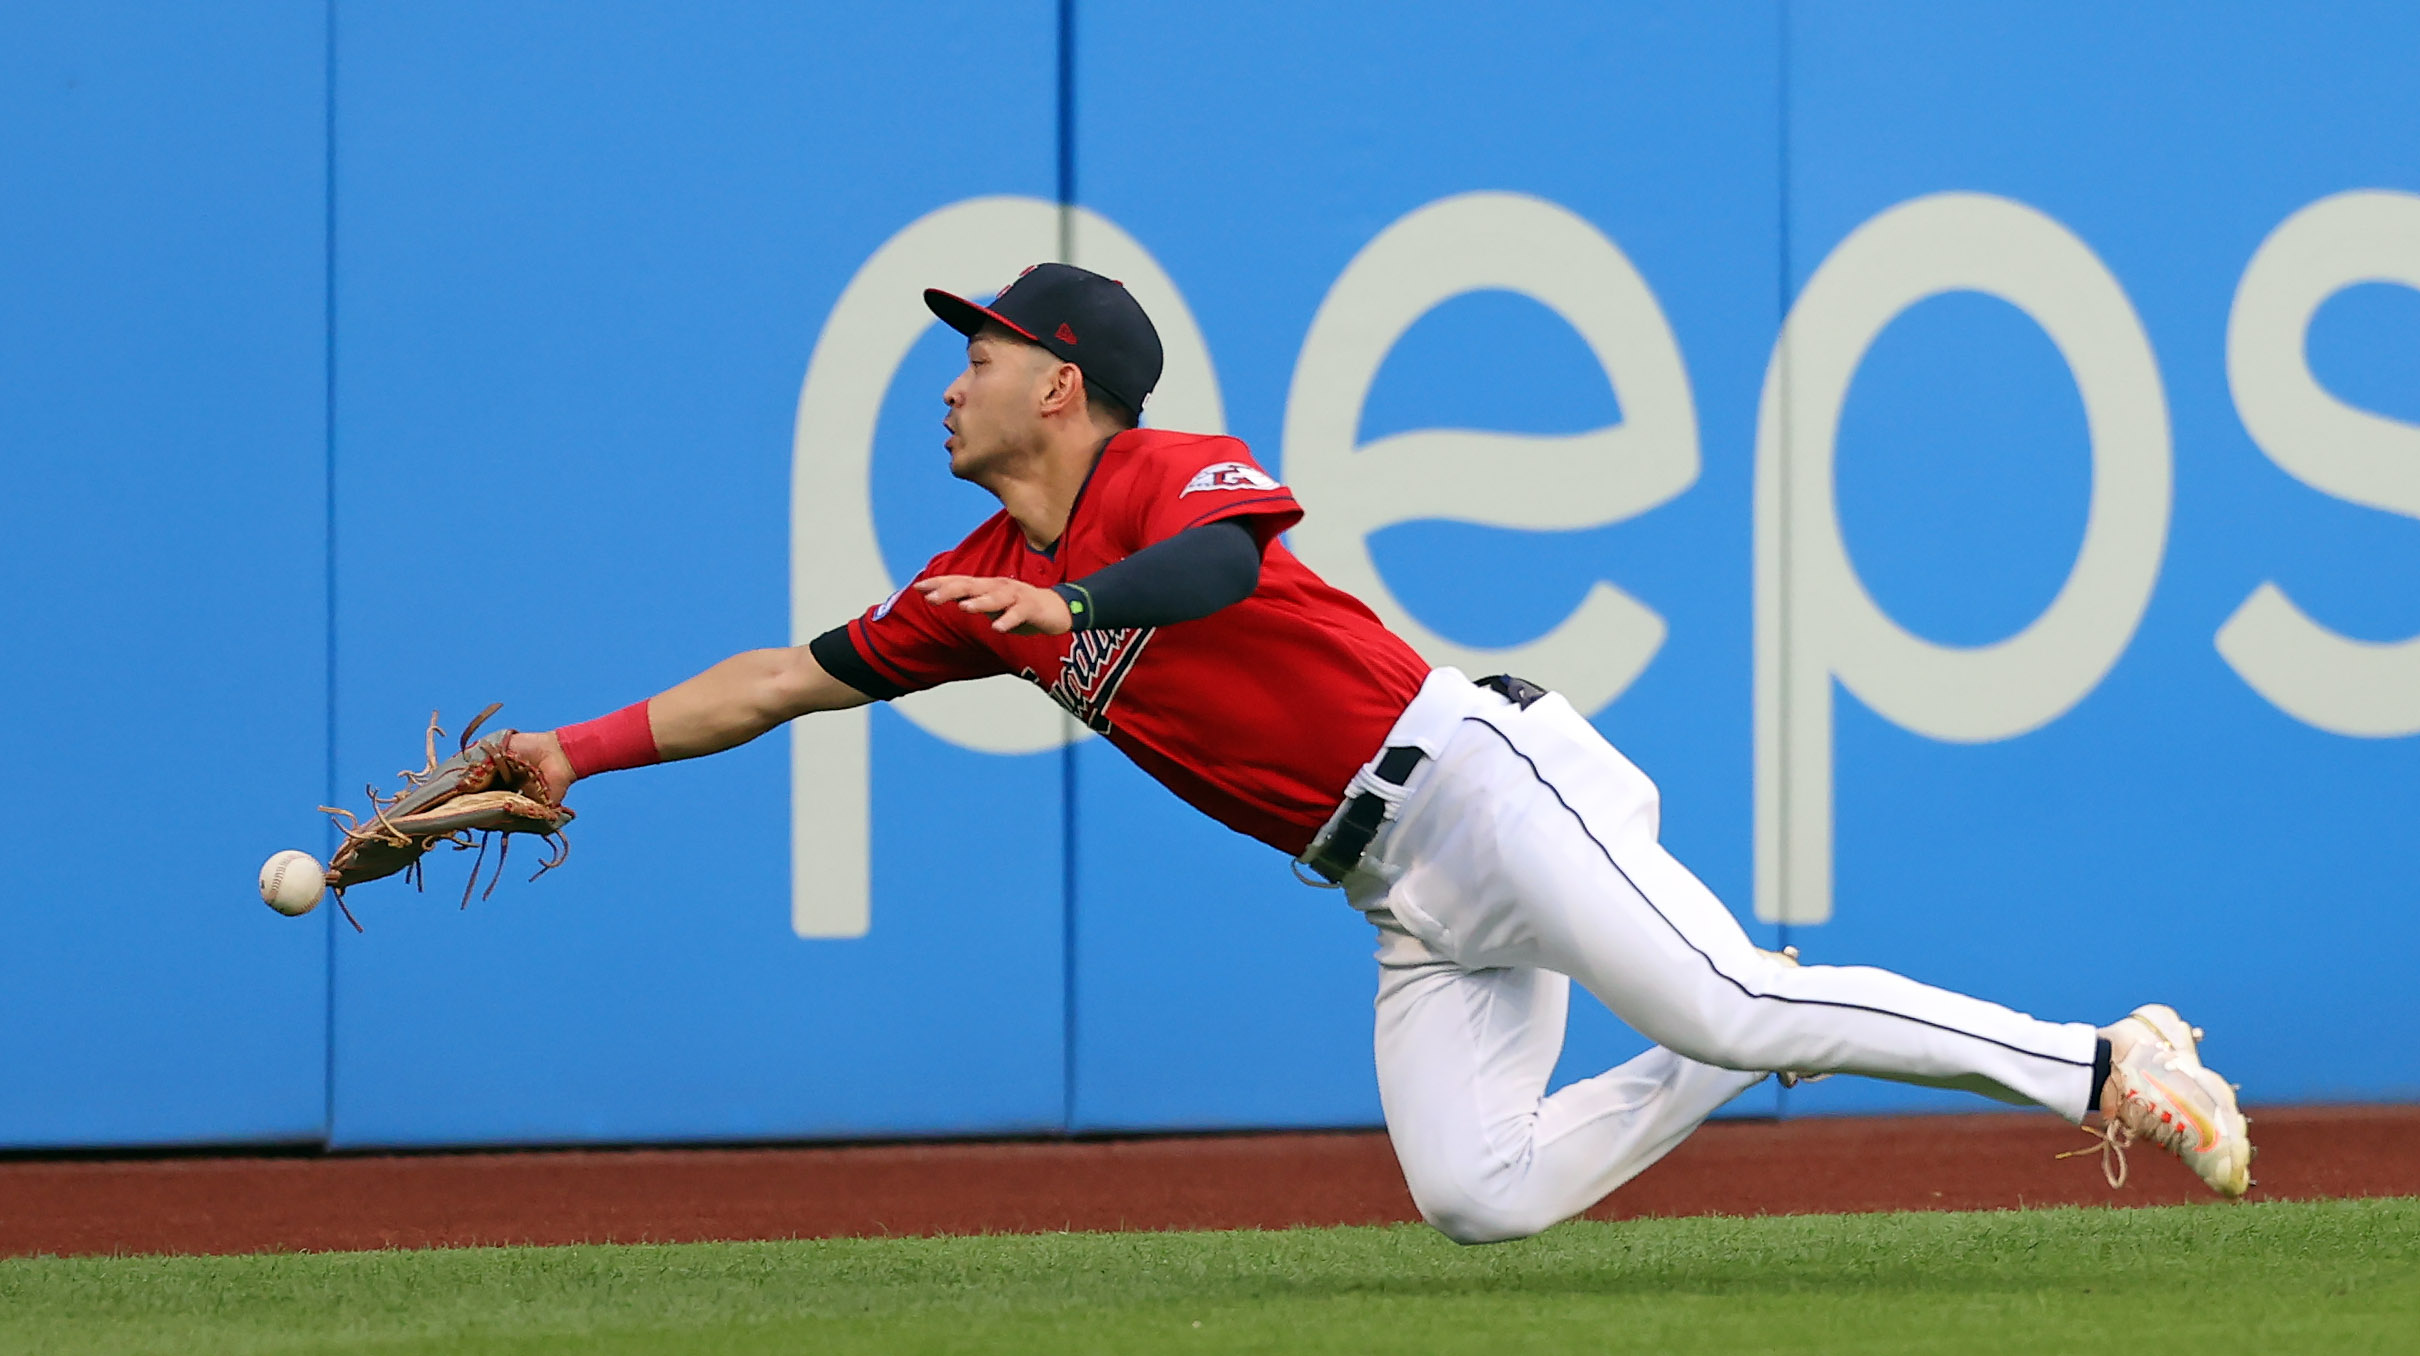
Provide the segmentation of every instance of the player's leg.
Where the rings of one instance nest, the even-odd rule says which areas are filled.
[[[1386,850],[1400,874],[1389,893],[1389,908],[1442,952],[1467,966],[1532,965],[1569,974],[1657,1044],[1704,1063],[1752,1071],[1844,1072],[1973,1089],[2008,1100],[2038,1103],[2079,1121],[2093,1101],[2097,1034],[2090,1024],[2050,1022],[1871,967],[1790,966],[1755,947],[1720,900],[1657,843],[1658,809],[1653,784],[1556,697],[1523,710],[1507,707],[1466,723],[1442,754],[1427,787],[1407,806]]]
[[[2080,1122],[2095,1100],[2096,1031],[2090,1024],[2046,1022],[2001,1005],[1926,984],[1874,967],[1789,964],[1753,946],[1721,900],[1658,844],[1649,840],[1600,854],[1592,841],[1550,854],[1539,875],[1541,946],[1594,992],[1620,994],[1619,1012],[1651,1036],[1715,1063],[1813,1074],[1850,1073],[1971,1091],[2002,1101],[2043,1106]]]
[[[1652,1050],[1611,1071],[1543,1095],[1563,1042],[1570,987],[1566,976],[1532,968],[1462,969],[1379,917],[1381,971],[1374,1040],[1385,1122],[1422,1217],[1459,1243],[1483,1243],[1527,1236],[1579,1213],[1670,1151],[1713,1111],[1764,1077],[1692,1062],[1663,1049]]]
[[[2198,1060],[2198,1034],[2164,1005],[2148,1005],[2107,1028],[2044,1022],[2006,1008],[1868,967],[1801,966],[1749,945],[1719,899],[1658,844],[1632,842],[1605,853],[1571,852],[1563,867],[1580,880],[1605,862],[1619,878],[1542,910],[1544,948],[1599,995],[1624,992],[1623,1016],[1665,1043],[1700,1042],[1692,1051],[1711,1062],[1816,1074],[1846,1072],[1973,1091],[2005,1101],[2037,1102],[2076,1122],[2095,1107],[2106,1115],[2111,1185],[2125,1182],[2123,1145],[2142,1137],[2177,1155],[2221,1195],[2240,1196],[2251,1186],[2249,1126],[2230,1087]],[[1685,975],[1711,976],[1694,986],[1654,983],[1671,975],[1643,977],[1627,949],[1638,944],[1634,911],[1643,904],[1681,944],[1659,951]]]

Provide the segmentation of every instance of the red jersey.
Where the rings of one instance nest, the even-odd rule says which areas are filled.
[[[1003,510],[917,576],[1009,577],[1043,588],[1084,577],[1185,529],[1225,519],[1244,519],[1264,546],[1258,585],[1246,599],[1195,620],[1157,627],[1024,636],[995,633],[990,618],[906,589],[848,624],[846,637],[873,671],[912,692],[954,680],[1013,673],[1034,682],[1171,791],[1221,823],[1298,856],[1333,813],[1354,773],[1373,756],[1424,680],[1429,666],[1361,602],[1323,582],[1275,538],[1303,515],[1292,494],[1258,467],[1245,444],[1231,437],[1136,429],[1109,440],[1052,550],[1036,550]]]

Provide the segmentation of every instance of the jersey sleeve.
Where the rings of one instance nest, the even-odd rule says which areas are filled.
[[[1004,659],[975,631],[976,616],[953,605],[931,605],[912,583],[811,643],[811,649],[827,672],[872,697],[885,700],[952,681],[992,676],[1007,671]],[[916,577],[962,572],[951,569],[947,552],[929,563]]]
[[[1133,500],[1128,517],[1125,550],[1138,551],[1193,527],[1224,520],[1238,520],[1248,527],[1262,548],[1301,519],[1302,511],[1291,491],[1260,467],[1243,441],[1227,437],[1205,437],[1155,450],[1148,464],[1133,479]]]

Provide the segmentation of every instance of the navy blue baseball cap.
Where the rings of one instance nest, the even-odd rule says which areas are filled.
[[[1077,367],[1091,383],[1138,414],[1162,373],[1163,348],[1152,322],[1121,282],[1071,265],[1052,262],[1029,266],[986,307],[936,288],[924,291],[925,305],[946,324],[971,338],[986,322],[996,323]]]

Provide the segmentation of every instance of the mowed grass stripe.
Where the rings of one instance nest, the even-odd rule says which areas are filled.
[[[2130,1347],[2348,1353],[2420,1350],[2420,1199],[2179,1208],[1582,1222],[1518,1243],[1464,1250],[1419,1227],[1228,1233],[1114,1234],[281,1255],[228,1258],[18,1259],[0,1262],[0,1352],[727,1352],[1448,1351],[2050,1352],[2114,1340]]]

